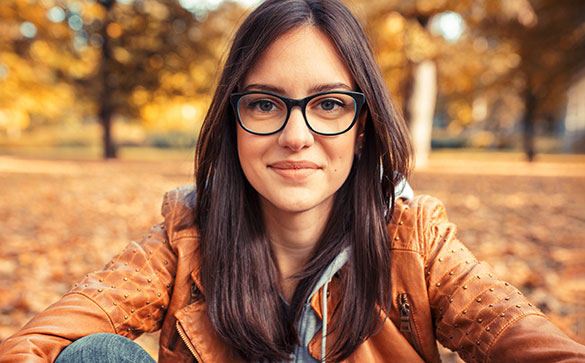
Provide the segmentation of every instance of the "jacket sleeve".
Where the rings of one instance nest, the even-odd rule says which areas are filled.
[[[427,283],[436,336],[439,342],[446,347],[457,352],[464,361],[481,362],[575,362],[585,360],[585,347],[572,340],[546,318],[543,313],[526,299],[520,291],[506,282],[498,279],[487,264],[477,261],[471,252],[456,238],[454,225],[448,222],[444,208],[440,202],[433,198],[426,197],[419,203],[423,206],[419,208],[424,224],[425,245]]]
[[[154,331],[160,328],[164,314],[169,303],[176,266],[176,255],[169,246],[168,235],[169,223],[168,218],[165,224],[155,225],[140,243],[132,242],[117,256],[110,261],[102,270],[89,274],[72,288],[64,297],[28,322],[19,332],[5,340],[0,346],[0,362],[53,362],[61,351],[72,342],[84,336],[101,332],[115,333],[134,339],[144,332]],[[171,208],[167,195],[162,210]]]

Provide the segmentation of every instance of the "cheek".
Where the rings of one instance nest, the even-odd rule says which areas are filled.
[[[253,184],[253,179],[255,179],[255,175],[261,172],[262,158],[267,148],[266,143],[268,141],[266,136],[262,137],[262,138],[248,133],[242,130],[238,129],[237,136],[237,148],[239,161],[246,178]]]
[[[251,159],[251,155],[253,152],[251,149],[251,143],[247,141],[246,135],[242,134],[238,127],[237,134],[237,149],[240,165],[247,179],[248,177],[248,163]]]
[[[243,135],[240,130],[238,130],[237,137],[237,148],[240,164],[246,175],[248,178],[247,172],[250,161],[253,160],[254,150],[253,143],[249,141],[247,135]]]
[[[354,160],[355,152],[355,136],[351,135],[343,135],[348,136],[331,144],[329,150],[326,151],[332,156],[331,159],[333,162],[333,171],[336,175],[338,174],[342,174],[346,177],[350,170]]]
[[[243,159],[244,160],[245,160],[245,156],[247,152],[247,146],[245,140],[242,136],[239,130],[238,129],[236,142],[238,155],[241,164]]]

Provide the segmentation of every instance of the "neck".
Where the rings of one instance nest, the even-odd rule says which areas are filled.
[[[287,301],[291,300],[297,281],[289,278],[301,271],[310,258],[323,232],[328,218],[332,203],[328,203],[320,207],[301,212],[290,212],[277,209],[266,201],[262,201],[262,207],[266,229],[281,276],[281,292]]]

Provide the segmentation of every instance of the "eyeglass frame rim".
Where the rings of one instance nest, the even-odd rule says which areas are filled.
[[[298,106],[301,110],[305,123],[310,130],[318,135],[327,136],[336,136],[348,132],[355,124],[363,107],[366,103],[365,94],[356,91],[334,90],[313,94],[301,99],[292,99],[269,91],[251,90],[252,91],[236,92],[230,94],[230,102],[234,111],[238,124],[246,131],[255,135],[265,136],[272,135],[279,132],[284,129],[289,120],[293,107]],[[335,133],[322,133],[314,130],[308,121],[306,115],[306,106],[314,98],[329,94],[344,94],[349,95],[356,101],[354,118],[349,126],[343,131]],[[242,97],[249,94],[266,94],[277,98],[284,102],[287,108],[287,112],[285,120],[281,126],[275,131],[267,133],[261,133],[252,131],[245,126],[241,120],[238,110],[240,101]]]

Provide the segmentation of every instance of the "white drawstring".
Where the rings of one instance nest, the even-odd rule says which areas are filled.
[[[321,331],[322,335],[321,348],[321,362],[326,362],[325,356],[326,352],[327,318],[328,314],[327,309],[328,284],[331,283],[333,277],[349,259],[350,253],[350,247],[346,247],[339,254],[325,270],[315,285],[309,297],[306,302],[306,307],[299,323],[305,322],[308,325],[299,325],[299,333],[306,333],[309,331],[313,331],[309,335],[303,334],[302,343],[306,352],[304,356],[311,357],[308,348],[309,344],[314,335],[317,331],[318,328],[316,320],[312,322],[309,316],[313,316],[313,319],[319,319],[315,310],[313,310],[308,316],[306,309],[312,309],[311,305],[311,301],[320,290],[322,290],[322,318]],[[309,360],[301,360],[305,361]]]
[[[327,302],[328,282],[323,286],[322,299],[322,313],[323,311],[322,318],[323,316],[322,323],[322,331],[321,352],[321,362],[324,363],[326,362],[325,358],[326,352],[326,345],[327,323]]]

